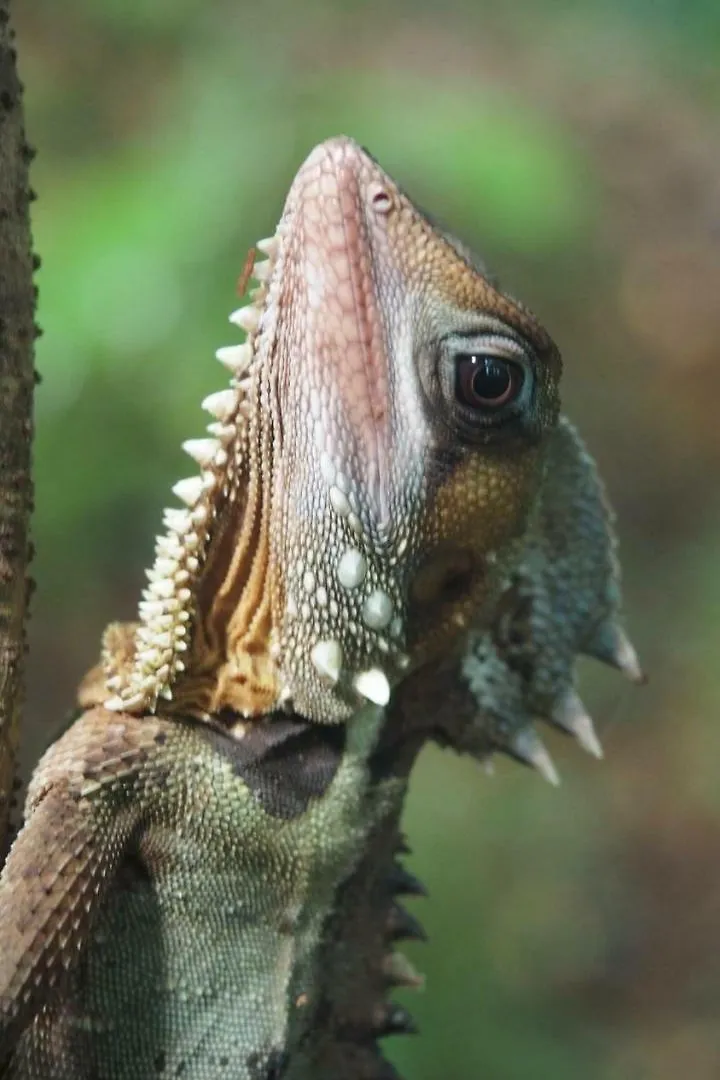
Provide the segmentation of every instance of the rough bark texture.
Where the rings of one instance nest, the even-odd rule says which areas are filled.
[[[31,464],[34,314],[33,261],[30,236],[28,167],[32,152],[25,140],[22,105],[22,87],[18,78],[13,33],[9,23],[9,0],[0,0],[0,850],[4,855],[23,692],[23,664],[25,648],[25,623],[30,584],[26,572],[29,556],[28,529],[32,503]]]

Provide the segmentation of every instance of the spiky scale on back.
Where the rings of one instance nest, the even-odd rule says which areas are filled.
[[[181,1075],[196,1080],[387,1080],[394,1072],[379,1052],[378,1038],[414,1028],[408,1013],[387,999],[394,986],[419,986],[422,978],[392,945],[423,932],[396,897],[423,891],[395,859],[404,849],[397,824],[413,760],[428,738],[483,758],[500,749],[557,782],[557,773],[531,721],[541,716],[574,734],[584,749],[599,755],[598,740],[574,690],[573,661],[584,650],[638,675],[637,660],[620,627],[618,574],[611,520],[592,461],[559,411],[560,355],[534,316],[499,290],[464,247],[435,228],[368,154],[342,137],[316,147],[294,180],[275,236],[258,244],[268,262],[246,261],[258,284],[248,305],[230,316],[248,340],[217,350],[232,382],[202,403],[213,417],[206,437],[183,444],[200,471],[173,486],[183,508],[167,510],[136,624],[111,624],[103,639],[103,663],[80,687],[85,714],[49,751],[36,770],[22,829],[0,882],[0,1073],[17,1079],[144,1080],[150,1075]]]

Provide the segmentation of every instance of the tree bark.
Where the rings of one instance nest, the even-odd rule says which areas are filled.
[[[30,555],[29,523],[32,506],[31,453],[34,376],[33,359],[35,291],[33,284],[33,260],[29,216],[30,191],[27,172],[32,152],[25,139],[21,84],[17,74],[14,34],[9,24],[9,0],[0,0],[0,857],[5,854],[24,688],[23,670],[26,647],[25,626],[30,587],[27,569]]]

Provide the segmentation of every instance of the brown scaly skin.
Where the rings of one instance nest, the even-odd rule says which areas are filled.
[[[422,888],[396,861],[404,849],[398,824],[411,767],[420,748],[430,738],[483,760],[498,749],[557,778],[531,721],[540,717],[575,735],[585,750],[602,753],[574,687],[574,658],[584,651],[641,678],[634,653],[618,622],[620,598],[612,525],[593,463],[559,409],[557,349],[531,314],[498,290],[462,246],[435,229],[370,157],[349,139],[332,139],[312,152],[292,185],[276,236],[258,245],[270,258],[254,267],[253,303],[230,318],[248,332],[247,343],[217,353],[233,374],[231,388],[207,399],[213,437],[184,444],[202,472],[174,489],[188,509],[168,511],[136,625],[111,625],[104,638],[103,661],[80,687],[81,716],[38,764],[28,795],[25,821],[0,880],[0,1075],[27,1080],[122,1080],[181,1075],[187,1080],[384,1080],[395,1074],[377,1046],[383,1034],[412,1029],[412,1020],[386,997],[393,987],[422,981],[393,945],[422,932],[398,900]]]

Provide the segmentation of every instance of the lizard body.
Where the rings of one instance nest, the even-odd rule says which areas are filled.
[[[422,932],[396,898],[422,889],[396,859],[404,850],[398,822],[413,760],[430,738],[483,759],[500,749],[555,779],[554,768],[532,724],[539,717],[560,726],[596,755],[600,746],[573,686],[576,654],[588,652],[640,678],[637,660],[619,622],[620,597],[612,522],[594,466],[570,424],[559,416],[560,354],[534,316],[498,289],[466,248],[431,224],[368,154],[347,138],[316,147],[293,182],[277,234],[261,244],[269,259],[253,268],[258,285],[250,305],[230,317],[247,332],[247,343],[217,353],[232,372],[231,388],[207,399],[211,437],[185,444],[202,472],[174,487],[186,509],[168,511],[136,624],[108,627],[101,662],[80,687],[81,716],[42,758],[31,781],[24,824],[0,880],[0,1075],[25,1080],[134,1080],[151,1076],[181,1076],[189,1080],[388,1080],[394,1073],[377,1048],[378,1037],[413,1026],[387,992],[420,979],[392,945]]]

